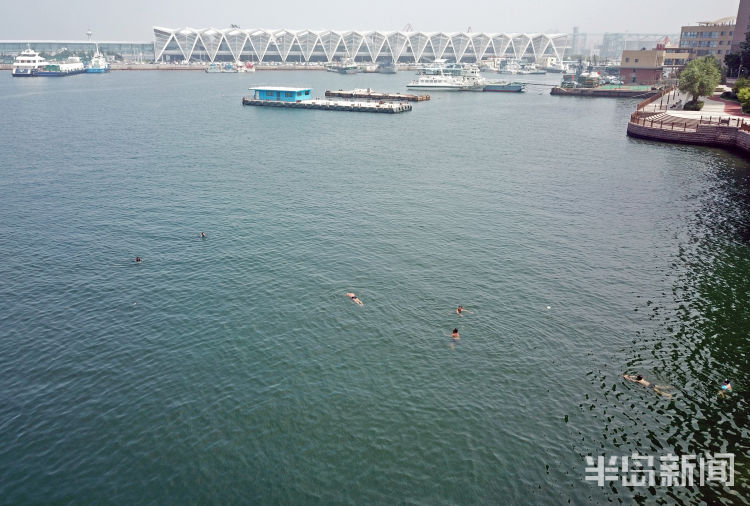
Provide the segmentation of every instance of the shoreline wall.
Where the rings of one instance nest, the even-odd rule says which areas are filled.
[[[750,133],[737,127],[713,125],[698,125],[695,131],[679,131],[647,126],[629,122],[627,128],[627,135],[636,138],[666,142],[728,148],[728,149],[738,150],[750,158]]]

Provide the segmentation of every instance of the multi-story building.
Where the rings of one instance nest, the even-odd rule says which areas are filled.
[[[718,59],[723,61],[724,56],[731,51],[732,43],[735,30],[736,18],[732,17],[727,17],[711,22],[700,22],[695,25],[682,27],[681,32],[679,45],[681,49],[686,50],[690,53],[690,59],[703,56],[711,55],[715,55]]]
[[[737,52],[740,43],[745,42],[746,38],[746,34],[750,29],[750,0],[740,0],[736,21],[736,24],[732,41],[732,50]]]
[[[665,49],[662,47],[657,49],[625,50],[622,53],[620,71],[620,77],[625,84],[654,84],[662,80],[664,70],[665,54]]]

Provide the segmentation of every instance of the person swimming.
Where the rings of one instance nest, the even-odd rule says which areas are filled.
[[[725,393],[730,392],[732,391],[732,387],[730,381],[727,379],[725,379],[721,386],[721,390],[719,392],[720,397],[724,397]]]
[[[136,257],[136,263],[140,263],[142,261],[140,257]]]
[[[455,341],[456,340],[460,338],[459,332],[457,328],[454,328],[452,332],[452,337]]]
[[[206,237],[205,233],[203,232],[201,232],[201,238],[205,239]]]
[[[346,293],[347,296],[351,298],[354,302],[361,306],[363,306],[363,302],[353,293]]]
[[[463,314],[464,312],[473,314],[473,312],[467,309],[463,309],[465,308],[461,305],[460,304],[456,310],[456,312],[459,316],[463,316]]]
[[[623,375],[624,378],[632,382],[640,384],[644,386],[649,389],[651,389],[663,396],[672,398],[672,394],[664,391],[662,386],[657,385],[646,380],[640,375]]]

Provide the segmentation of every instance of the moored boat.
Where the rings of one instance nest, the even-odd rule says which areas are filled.
[[[359,72],[360,70],[359,66],[351,59],[348,58],[341,61],[330,64],[327,67],[327,71],[331,72],[335,72],[343,74],[354,74]]]
[[[105,56],[100,52],[97,43],[96,50],[91,60],[85,69],[86,73],[105,73],[110,71],[110,65]]]
[[[480,75],[479,68],[475,65],[452,63],[436,62],[431,65],[424,67],[418,72],[419,78],[411,82],[407,86],[408,89],[428,90],[439,91],[482,91],[486,80]]]
[[[38,71],[47,65],[47,61],[36,52],[29,47],[16,56],[12,66],[12,76],[17,77],[34,77],[38,75]]]
[[[483,91],[488,92],[524,92],[526,88],[526,84],[518,82],[498,81],[487,81],[484,86]]]
[[[223,63],[225,64],[217,63],[211,63],[205,70],[206,73],[236,73],[240,70],[234,66],[230,63]]]
[[[61,77],[83,73],[86,71],[84,66],[79,57],[75,56],[71,56],[62,62],[49,62],[42,68],[38,70],[37,76],[56,77]]]
[[[388,74],[396,74],[398,71],[396,64],[392,59],[386,62],[379,64],[377,68],[377,73]]]
[[[421,75],[416,79],[407,84],[407,89],[437,91],[461,91],[465,89],[466,83],[460,78],[448,75],[429,74],[427,75]]]
[[[236,69],[237,68],[238,72],[254,72],[257,70],[256,69],[253,63],[249,61],[244,63],[244,64],[240,61],[236,61],[235,64]]]

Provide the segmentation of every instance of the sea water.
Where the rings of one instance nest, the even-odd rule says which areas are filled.
[[[437,93],[406,114],[392,115],[243,107],[240,99],[251,85],[311,86],[314,93],[359,87],[402,93],[412,74],[345,76],[321,72],[257,72],[253,74],[207,74],[200,72],[119,72],[54,79],[0,79],[0,189],[0,498],[10,503],[319,503],[384,504],[599,503],[605,501],[747,502],[748,406],[749,164],[726,151],[629,139],[624,130],[638,100],[552,97],[547,86],[530,85],[525,94]],[[735,453],[735,486],[663,487],[632,487],[586,480],[586,456],[650,455],[658,472],[659,457],[712,454]],[[622,379],[626,372],[669,387],[671,399]],[[716,395],[722,379],[731,378],[735,391],[724,399]],[[558,77],[528,76],[548,86]],[[365,305],[355,305],[345,293],[354,291]]]

